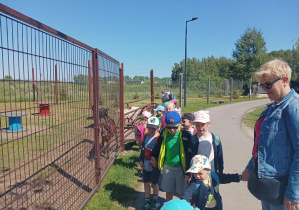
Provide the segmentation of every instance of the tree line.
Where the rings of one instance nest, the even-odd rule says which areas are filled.
[[[232,53],[233,60],[225,57],[216,58],[213,56],[201,59],[193,58],[187,58],[187,77],[188,81],[196,80],[197,81],[206,81],[208,76],[212,80],[234,78],[232,79],[238,80],[249,81],[255,71],[264,63],[275,58],[281,59],[289,64],[293,71],[292,79],[296,79],[299,71],[299,37],[292,50],[280,50],[267,53],[266,42],[263,37],[262,31],[255,28],[247,28],[235,44],[235,48]],[[173,82],[179,81],[179,74],[185,72],[185,60],[183,60],[179,63],[175,63],[172,69],[171,77]]]

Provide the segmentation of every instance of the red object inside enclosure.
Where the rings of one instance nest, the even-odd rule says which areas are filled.
[[[38,114],[43,115],[49,115],[53,113],[50,113],[50,104],[54,104],[54,102],[37,102],[35,103],[39,104],[40,108],[40,113]]]

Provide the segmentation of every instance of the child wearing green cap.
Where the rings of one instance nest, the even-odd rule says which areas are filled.
[[[159,186],[158,184],[159,180],[160,171],[157,167],[153,167],[151,161],[150,162],[151,157],[151,153],[156,143],[156,141],[160,134],[158,132],[160,124],[160,119],[156,117],[150,117],[147,121],[147,125],[148,133],[146,134],[142,143],[140,156],[139,157],[140,162],[140,166],[143,170],[143,178],[145,195],[145,199],[142,205],[142,209],[149,209],[154,210],[158,208],[160,204],[158,200]],[[150,196],[151,188],[150,184],[152,185],[153,191],[153,198],[151,201]]]
[[[166,201],[172,200],[174,192],[176,192],[182,195],[184,191],[185,186],[184,182],[186,169],[189,167],[190,161],[192,157],[191,140],[191,134],[187,131],[181,129],[180,125],[181,119],[179,113],[172,111],[167,113],[165,121],[166,121],[166,127],[162,130],[155,146],[151,154],[152,165],[160,170],[163,168],[161,187],[166,193]]]

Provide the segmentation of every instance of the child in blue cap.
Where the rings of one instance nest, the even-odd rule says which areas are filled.
[[[187,131],[181,129],[180,125],[181,119],[179,114],[175,111],[172,111],[166,114],[166,127],[160,132],[160,136],[157,141],[155,147],[151,153],[152,165],[160,170],[163,168],[161,187],[166,193],[166,201],[172,200],[175,190],[180,196],[184,193],[185,184],[184,182],[186,169],[189,169],[190,161],[192,157],[191,140],[191,134]]]
[[[164,204],[161,209],[162,210],[201,210],[198,208],[193,208],[187,201],[178,199],[173,199],[175,200],[172,200],[168,202],[164,203]]]
[[[154,109],[152,110],[156,111],[157,115],[155,116],[158,117],[160,120],[161,118],[164,114],[165,109],[164,106],[160,105],[159,105]]]

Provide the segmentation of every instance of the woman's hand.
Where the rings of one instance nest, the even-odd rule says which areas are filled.
[[[284,198],[284,208],[287,210],[294,210],[299,209],[299,203],[297,203],[287,199],[288,198]]]
[[[245,169],[242,173],[242,180],[244,181],[248,181],[249,177],[251,173],[251,170]]]

